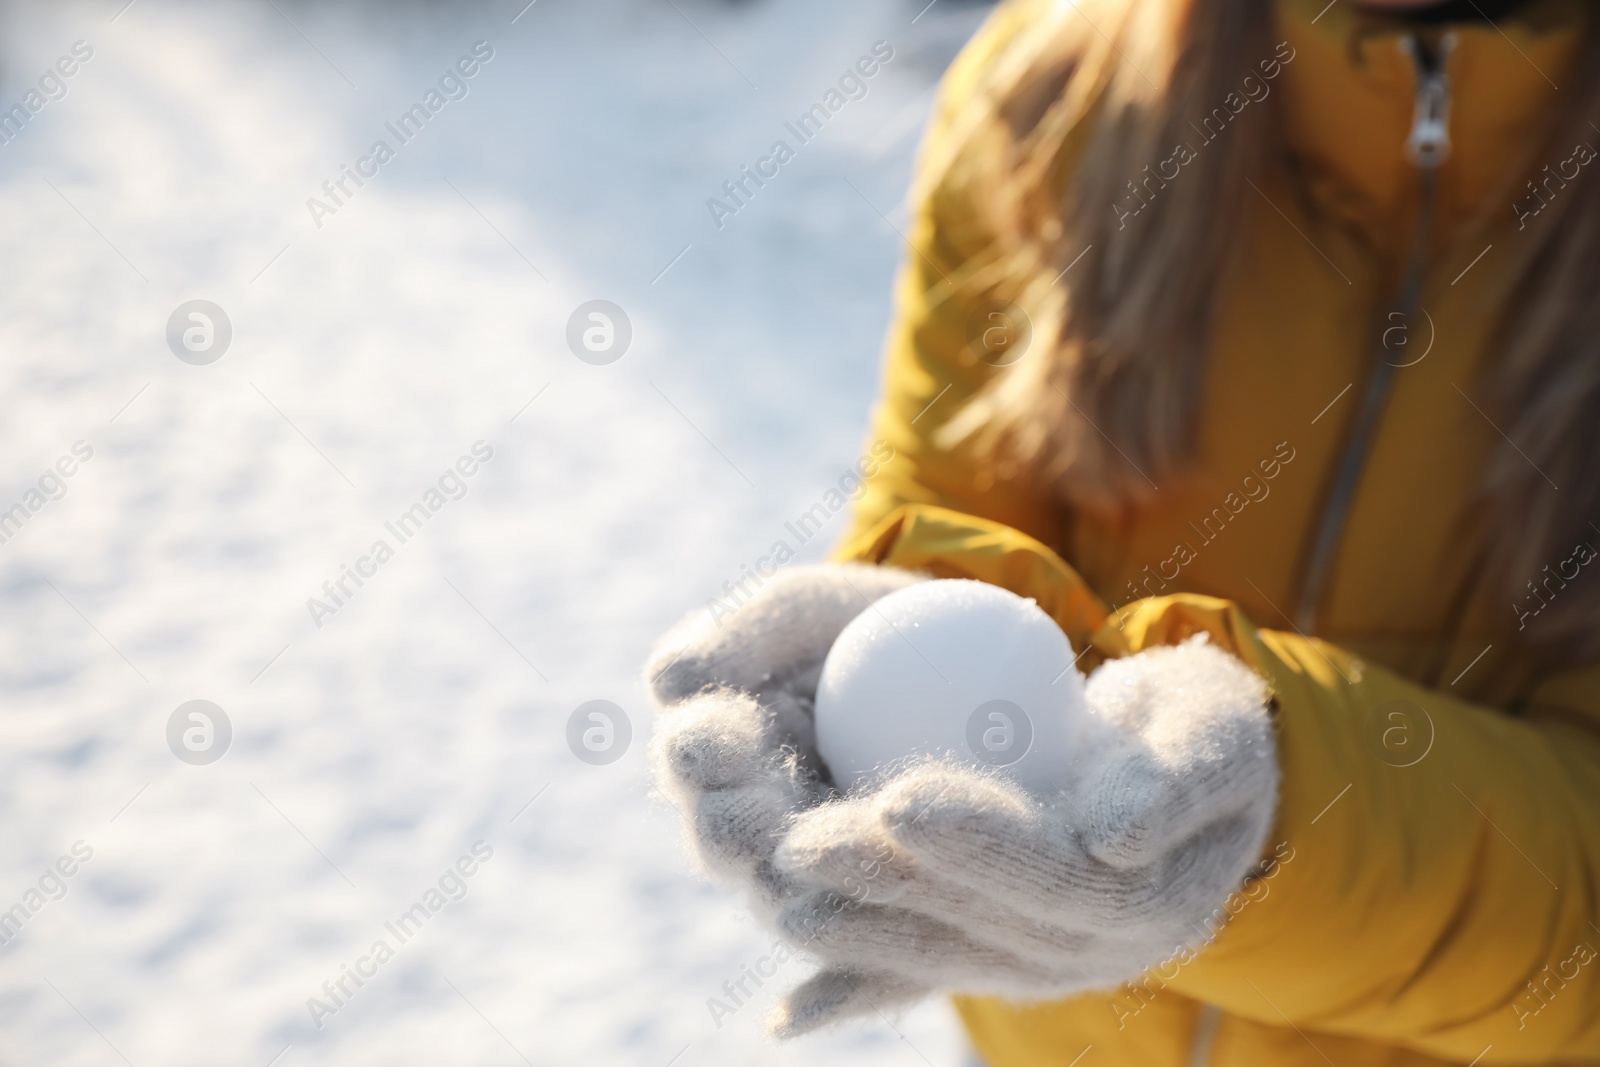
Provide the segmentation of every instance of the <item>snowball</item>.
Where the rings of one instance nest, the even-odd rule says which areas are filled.
[[[1073,741],[1085,727],[1084,679],[1074,666],[1074,654],[1061,629],[1034,602],[987,583],[968,580],[931,580],[888,594],[855,618],[834,642],[822,669],[815,707],[817,747],[841,789],[856,787],[887,766],[916,755],[950,755],[977,766],[996,767],[1030,791],[1048,795],[1064,788]]]

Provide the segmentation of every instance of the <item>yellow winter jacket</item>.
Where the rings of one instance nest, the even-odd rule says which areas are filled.
[[[1461,24],[1449,60],[1452,153],[1438,175],[1438,223],[1422,300],[1433,333],[1426,357],[1396,373],[1311,626],[1291,623],[1292,599],[1373,359],[1373,322],[1393,298],[1394,272],[1417,212],[1417,173],[1404,155],[1417,77],[1396,31],[1327,0],[1276,0],[1277,37],[1294,51],[1275,83],[1300,176],[1265,185],[1241,240],[1243,266],[1216,309],[1194,476],[1162,487],[1152,508],[1119,521],[1057,509],[1026,480],[994,481],[961,448],[941,449],[933,435],[995,371],[967,352],[967,308],[937,283],[974,251],[958,174],[917,203],[873,436],[895,451],[869,483],[838,556],[990,581],[1037,599],[1093,662],[1205,631],[1266,676],[1275,692],[1283,785],[1265,873],[1227,904],[1231,917],[1212,943],[1124,988],[1043,1005],[957,998],[973,1042],[992,1067],[1364,1065],[1600,1063],[1600,668],[1545,670],[1517,639],[1540,600],[1511,605],[1480,573],[1481,530],[1466,505],[1497,432],[1475,396],[1493,327],[1507,304],[1505,271],[1518,237],[1512,205],[1463,247],[1467,219],[1506,178],[1576,59],[1588,12],[1580,0],[1541,0],[1498,25]],[[1029,28],[1049,0],[1016,0],[1001,7],[948,73],[929,141],[948,136],[950,112],[1003,42]],[[1535,574],[1546,596],[1600,595],[1593,578],[1551,585]],[[1576,545],[1549,572],[1584,570],[1595,549]]]

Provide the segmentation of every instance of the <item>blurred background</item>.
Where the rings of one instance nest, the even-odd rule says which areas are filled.
[[[0,375],[0,700],[0,1064],[104,1065],[519,1064],[961,1064],[965,1054],[952,1013],[943,1003],[778,1048],[762,1035],[766,1007],[809,968],[790,961],[759,988],[744,977],[771,949],[736,899],[699,881],[682,853],[675,813],[648,796],[644,751],[651,721],[637,669],[653,636],[735,580],[854,464],[875,390],[913,156],[939,74],[989,9],[956,0],[517,0],[457,4],[38,0],[0,8],[0,189]],[[787,130],[881,42],[892,54],[806,143]],[[839,533],[841,514],[799,554],[816,560]],[[778,173],[729,198],[744,165]],[[782,139],[794,158],[761,165]]]

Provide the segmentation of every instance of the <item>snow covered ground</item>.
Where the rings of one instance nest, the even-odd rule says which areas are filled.
[[[0,551],[0,910],[0,1065],[535,1064],[958,1064],[964,1052],[944,1004],[778,1048],[759,1029],[773,990],[803,976],[792,963],[734,1016],[713,1020],[706,1003],[768,948],[735,900],[700,882],[682,858],[674,813],[647,799],[642,746],[650,723],[636,669],[652,637],[761,553],[853,463],[874,389],[911,156],[938,72],[984,11],[945,0],[921,15],[909,0],[538,0],[454,5],[36,0],[0,14],[0,107],[21,102],[30,120],[0,151],[0,514],[17,504]],[[592,298],[624,308],[633,336],[620,360],[585,363],[567,346],[568,317]],[[568,745],[568,718],[591,699],[624,708],[633,736],[611,763],[584,763]],[[168,341],[168,318],[191,299],[221,307],[232,339],[214,363],[180,361]],[[808,144],[784,131],[880,40],[895,55]],[[705,202],[781,138],[796,152],[719,230]],[[386,129],[434,88],[440,105],[405,143]],[[213,701],[232,730],[221,760],[198,762],[223,744],[222,718],[170,720],[190,700]]]

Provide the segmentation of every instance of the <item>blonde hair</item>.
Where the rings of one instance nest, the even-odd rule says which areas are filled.
[[[963,201],[976,206],[988,248],[953,286],[971,296],[1000,294],[1028,310],[1035,326],[1029,356],[1002,371],[944,429],[947,443],[969,438],[981,456],[1002,469],[1022,467],[1066,506],[1113,513],[1137,507],[1151,494],[1153,480],[1180,475],[1191,455],[1203,383],[1209,321],[1253,190],[1270,168],[1291,167],[1272,93],[1183,166],[1183,177],[1143,204],[1138,225],[1123,226],[1106,205],[1128,198],[1128,181],[1193,137],[1192,125],[1274,56],[1272,0],[1089,0],[1052,11],[985,63],[971,92],[956,107],[944,157],[924,161],[922,196],[959,183]],[[1592,289],[1600,267],[1600,183],[1590,180],[1564,197],[1525,236],[1513,267],[1513,298],[1481,396],[1505,436],[1487,462],[1473,508],[1489,533],[1485,550],[1492,580],[1516,601],[1543,565],[1563,558],[1600,523],[1600,299]],[[1524,636],[1562,662],[1600,658],[1600,596],[1555,600]],[[1600,56],[1592,19],[1551,134],[1534,148],[1580,141],[1600,103]],[[1054,284],[1070,264],[1072,284]]]

